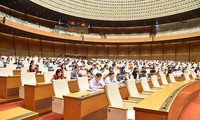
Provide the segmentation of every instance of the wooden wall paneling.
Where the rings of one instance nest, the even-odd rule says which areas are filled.
[[[151,59],[151,48],[152,50],[151,45],[141,45],[140,48],[140,59],[142,60],[146,60],[144,59],[149,60]]]
[[[189,42],[178,42],[177,44],[176,59],[178,61],[189,61]]]
[[[135,60],[140,59],[139,56],[139,45],[130,45],[129,48],[129,53],[130,51],[129,57],[130,59],[134,59]]]
[[[76,56],[76,44],[70,43],[66,43],[65,46],[66,50],[66,54],[70,56]]]
[[[0,54],[3,55],[15,55],[14,46],[13,40],[13,36],[11,35],[0,33]]]
[[[152,60],[163,60],[163,44],[161,43],[159,44],[152,44]]]
[[[93,58],[94,58],[98,56],[98,49],[96,48],[99,48],[95,45],[87,45],[87,58],[90,58],[88,59]]]
[[[98,49],[98,58],[108,58],[107,49],[107,45],[97,45]]]
[[[43,56],[46,57],[53,57],[54,53],[53,52],[54,47],[53,49],[54,45],[53,47],[54,43],[51,41],[46,41],[42,40],[42,48]]]
[[[127,45],[119,45],[119,59],[128,59],[129,57],[129,46]]]
[[[109,45],[107,46],[108,58],[113,59],[118,59],[118,46],[116,45]]]
[[[29,44],[30,57],[31,56],[36,56],[34,55],[41,56],[41,49],[40,40],[38,39],[28,38]]]
[[[76,45],[77,49],[77,55],[81,57],[86,57],[87,56],[86,53],[86,45],[84,44],[78,44]]]
[[[65,54],[65,44],[62,42],[54,42],[54,53],[56,57],[60,55],[61,53],[63,57]]]
[[[176,43],[164,43],[164,60],[175,60],[176,58],[175,59],[176,53]]]
[[[200,46],[200,41],[191,41],[190,44],[190,61],[199,62],[200,60],[200,48],[199,44]]]
[[[27,42],[28,38],[26,37],[14,36],[15,43],[16,55],[21,56],[29,56],[28,46]]]

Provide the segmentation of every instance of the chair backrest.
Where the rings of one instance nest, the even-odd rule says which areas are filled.
[[[12,68],[12,70],[15,70],[17,66],[17,65],[12,64],[8,64],[7,63],[6,68]]]
[[[52,81],[54,94],[57,98],[58,97],[63,98],[63,94],[64,95],[70,94],[68,83],[69,82],[65,79],[61,79],[63,80],[54,80]]]
[[[190,80],[189,73],[184,73],[184,76],[185,80]]]
[[[50,72],[44,72],[44,78],[45,82],[49,83],[50,81],[51,83],[52,76],[53,78],[54,72],[52,71]]]
[[[64,69],[64,78],[65,76],[67,80],[70,80],[71,78],[71,71],[65,71]]]
[[[164,74],[160,74],[161,80],[163,85],[168,85],[169,84],[166,78],[166,75]]]
[[[21,73],[21,85],[24,86],[24,84],[36,84],[37,82],[36,81],[35,72],[27,72],[25,73]]]
[[[197,77],[195,72],[192,72],[192,78],[194,79],[198,78]]]
[[[172,83],[175,83],[176,81],[173,74],[169,74],[169,78]]]
[[[143,91],[150,91],[150,89],[147,79],[147,77],[142,77],[141,79],[140,77],[141,84]]]
[[[109,104],[110,105],[114,107],[119,107],[119,108],[123,107],[123,103],[119,90],[118,84],[116,83],[110,83],[112,84],[107,84],[105,88],[107,97]]]
[[[128,92],[130,97],[139,97],[139,94],[137,89],[136,84],[134,79],[130,79],[126,81],[126,84]]]
[[[78,77],[77,83],[78,82],[79,91],[82,91],[90,89],[89,88],[88,77]]]
[[[0,76],[13,76],[13,69],[11,68],[0,68]]]
[[[161,87],[158,81],[158,79],[156,75],[152,75],[154,76],[151,76],[151,81],[153,85],[153,87]]]
[[[87,73],[87,71],[85,70],[80,70],[80,72],[82,75],[86,75]]]
[[[94,69],[93,72],[95,76],[99,71],[97,70],[99,69]]]
[[[26,73],[28,69],[23,67],[22,69],[21,67],[21,73]]]

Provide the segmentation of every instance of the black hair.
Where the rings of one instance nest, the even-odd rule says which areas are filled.
[[[96,73],[96,77],[101,77],[103,75],[100,73]]]
[[[61,70],[59,69],[56,70],[56,73],[57,77],[59,72],[60,74]]]
[[[114,74],[114,72],[110,72],[109,75],[109,76]]]

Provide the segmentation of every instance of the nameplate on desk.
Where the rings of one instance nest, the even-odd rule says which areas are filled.
[[[85,95],[82,95],[81,98],[83,98],[95,95],[103,92],[103,90],[86,90],[91,92],[90,93]]]

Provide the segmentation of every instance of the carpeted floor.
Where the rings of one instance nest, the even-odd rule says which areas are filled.
[[[200,96],[197,97],[186,106],[181,113],[178,119],[179,120],[200,120]]]
[[[181,113],[178,120],[200,120],[200,96],[197,97],[187,105]],[[23,107],[24,103],[23,104],[23,100],[19,100],[21,101],[10,102],[12,103],[6,103],[0,104],[0,111],[6,110],[11,108],[18,107]],[[39,118],[39,120],[61,120],[63,117],[63,115],[58,114],[50,112],[51,113],[44,114],[46,115],[41,115]]]
[[[7,103],[0,104],[0,111],[6,110],[11,108],[20,107],[24,107],[23,104],[24,106],[23,100],[19,100],[21,101],[18,101]],[[51,113],[53,112],[49,113],[48,113],[44,115],[41,115],[39,118],[39,120],[61,120],[63,117],[64,116],[56,113]]]

